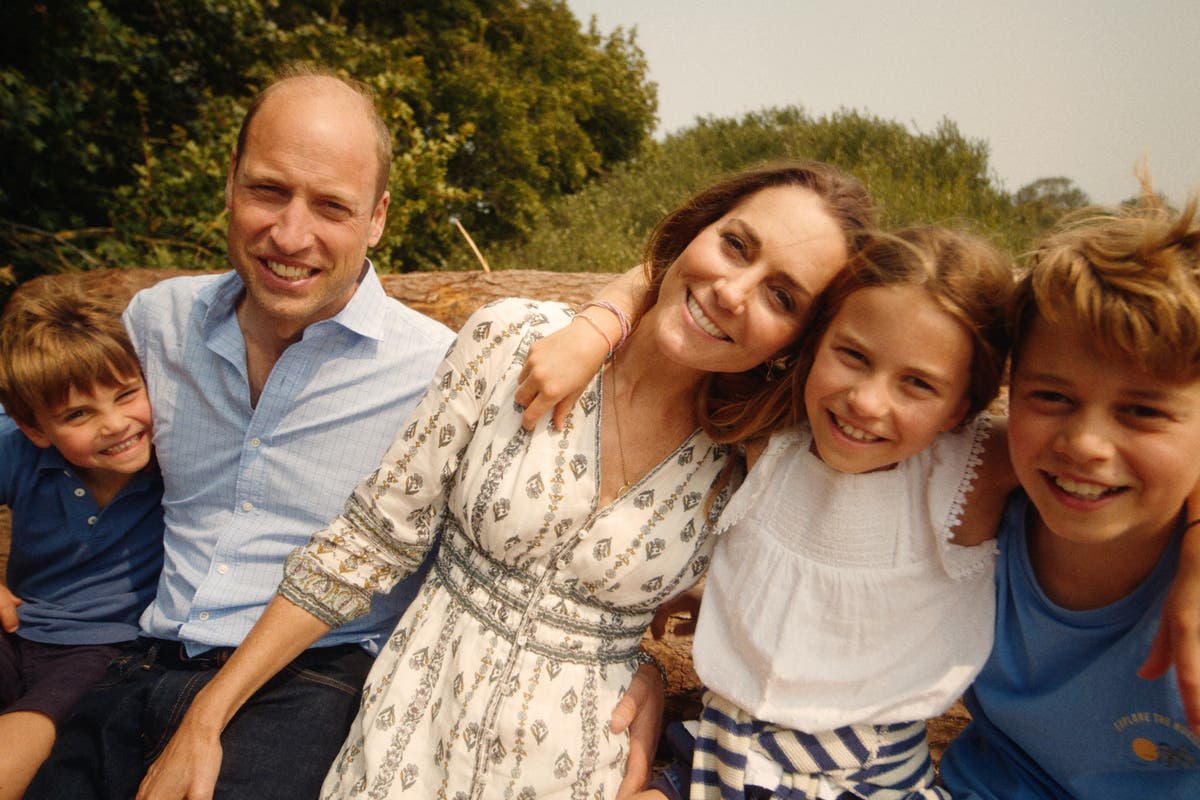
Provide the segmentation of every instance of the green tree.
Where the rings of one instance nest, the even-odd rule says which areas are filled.
[[[1053,225],[1068,213],[1089,206],[1091,202],[1087,194],[1069,178],[1061,176],[1039,178],[1023,186],[1014,193],[1012,199],[1016,214],[1029,225],[1038,228],[1047,228]]]
[[[437,268],[458,241],[448,219],[456,214],[484,238],[515,237],[527,231],[548,200],[577,189],[638,151],[654,124],[655,99],[642,54],[631,36],[620,30],[606,37],[582,28],[562,0],[153,0],[11,0],[0,4],[0,181],[0,267],[11,264],[19,278],[67,266],[129,265],[210,268],[221,263],[224,224],[221,188],[237,123],[254,93],[282,62],[304,59],[332,65],[372,85],[396,140],[389,227],[374,256],[383,269]]]
[[[750,113],[739,119],[704,118],[647,150],[637,161],[622,164],[603,180],[560,200],[548,209],[534,233],[521,242],[494,248],[490,256],[492,266],[554,270],[623,270],[639,262],[643,244],[657,221],[690,193],[719,176],[757,163],[788,158],[808,158],[828,162],[859,178],[873,194],[885,227],[932,222],[967,224],[1017,253],[1027,245],[1036,229],[1015,213],[1010,197],[997,187],[990,173],[986,143],[964,137],[951,121],[943,121],[931,132],[912,131],[901,124],[851,110],[814,118],[796,106]],[[464,251],[454,256],[454,266],[469,267],[469,254]]]

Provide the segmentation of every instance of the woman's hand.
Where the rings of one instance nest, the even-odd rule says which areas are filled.
[[[617,800],[626,800],[644,788],[649,781],[654,755],[657,749],[665,704],[665,688],[657,668],[648,664],[642,664],[633,676],[630,685],[614,710],[609,729],[616,734],[629,730],[630,747],[625,774],[617,794]]]
[[[595,297],[596,304],[591,304],[578,314],[587,318],[574,321],[562,329],[532,344],[520,376],[515,401],[525,408],[522,419],[523,429],[532,430],[543,416],[553,408],[553,426],[561,431],[566,417],[606,359],[623,338],[622,322],[607,306],[620,309],[630,326],[636,324],[648,292],[644,269],[639,265],[627,271],[606,285]]]

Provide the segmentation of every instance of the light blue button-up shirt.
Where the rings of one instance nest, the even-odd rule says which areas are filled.
[[[139,621],[145,635],[183,641],[192,655],[213,647],[239,645],[278,588],[286,555],[335,517],[358,480],[377,467],[388,445],[425,389],[453,336],[444,326],[387,297],[372,268],[346,307],[334,317],[311,325],[274,365],[256,406],[250,404],[245,348],[234,307],[244,288],[236,273],[169,279],[135,295],[124,317],[143,365],[154,414],[154,442],[164,478],[165,560],[155,599]],[[317,646],[357,642],[373,652],[418,589],[416,575],[386,597],[376,597],[370,614],[328,634]]]

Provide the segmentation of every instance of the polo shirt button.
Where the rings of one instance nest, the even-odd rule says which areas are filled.
[[[205,611],[199,613],[198,617],[201,621],[205,621],[209,619],[209,612]]]
[[[74,489],[74,495],[77,497],[82,497],[86,495],[86,490],[80,486],[79,488]]]
[[[249,511],[253,509],[253,505],[250,501],[246,501],[242,503],[242,509],[245,511]]]
[[[218,573],[223,575],[228,573],[230,567],[226,564],[220,564],[217,569]]]
[[[93,515],[87,519],[87,525],[95,525],[98,520],[98,517]]]
[[[259,447],[262,443],[260,438],[256,437],[250,440],[250,445],[255,448]]]

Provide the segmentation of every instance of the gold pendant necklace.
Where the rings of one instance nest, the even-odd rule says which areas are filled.
[[[623,497],[631,487],[626,471],[623,447],[623,440],[620,423],[617,392],[616,357],[610,360],[609,364],[612,377],[612,401],[613,417],[616,429],[619,461],[622,483],[616,494],[617,498]]]

